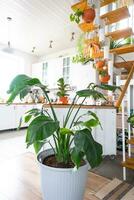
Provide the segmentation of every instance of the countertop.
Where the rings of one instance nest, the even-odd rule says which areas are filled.
[[[93,108],[92,109],[94,108],[101,109],[116,109],[114,106],[110,105],[82,105],[81,108],[89,109]],[[67,108],[71,105],[69,104],[65,105],[61,104],[52,104],[54,108]],[[42,103],[13,103],[10,105],[19,105],[17,106],[22,105],[37,105]],[[49,108],[51,106],[48,104],[43,104],[45,108]],[[5,103],[0,103],[0,105],[8,105]],[[80,106],[77,104],[76,103],[75,108],[77,108]]]

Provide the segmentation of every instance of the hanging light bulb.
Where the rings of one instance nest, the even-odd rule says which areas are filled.
[[[35,45],[32,50],[32,53],[34,53],[36,48]]]
[[[10,23],[12,20],[12,18],[11,17],[7,17],[8,25],[8,48],[11,48],[10,35]]]
[[[72,32],[71,37],[71,41],[75,40],[75,32]]]
[[[49,48],[53,48],[52,45],[53,41],[51,39],[50,42]]]

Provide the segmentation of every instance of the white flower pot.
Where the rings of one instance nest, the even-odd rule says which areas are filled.
[[[73,168],[66,169],[64,168],[56,168],[47,166],[43,164],[42,165],[42,160],[49,155],[53,155],[52,150],[47,150],[40,153],[39,154],[37,158],[39,162],[41,174],[41,186],[42,190],[43,200],[83,200],[84,191],[85,191],[86,184],[88,173],[88,169],[89,165],[87,163],[83,166],[82,166],[76,171],[75,172]]]

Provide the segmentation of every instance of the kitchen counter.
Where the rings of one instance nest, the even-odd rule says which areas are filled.
[[[81,108],[86,109],[116,109],[114,106],[110,105],[82,105]],[[71,105],[69,104],[65,105],[61,104],[52,104],[54,108],[67,108]],[[45,109],[46,108],[49,108],[51,106],[48,104],[44,104]],[[80,106],[77,104],[76,103],[75,108],[78,108]]]
[[[81,108],[88,109],[96,108],[99,109],[115,109],[115,107],[111,105],[82,105]],[[50,104],[47,104],[43,103],[45,104],[39,103],[23,103],[19,102],[21,103],[13,103],[10,105],[39,105],[37,104],[42,105],[40,104],[44,105],[45,108],[49,108],[50,106]],[[61,104],[56,104],[52,103],[53,107],[56,108],[67,108],[72,104],[65,104],[67,105]],[[0,105],[7,105],[7,103],[0,103]],[[80,106],[77,104],[76,103],[75,108],[77,108]]]

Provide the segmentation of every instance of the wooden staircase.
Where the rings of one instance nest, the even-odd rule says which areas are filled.
[[[105,14],[100,16],[100,19],[103,21],[104,25],[104,26],[108,26],[112,24],[116,23],[124,19],[126,19],[130,17],[129,11],[127,6],[125,6],[109,12]],[[114,66],[119,69],[124,68],[128,73],[127,79],[125,84],[124,85],[117,101],[115,104],[115,108],[119,108],[121,104],[134,73],[134,60],[131,61],[115,63],[114,62]],[[106,37],[113,41],[125,38],[130,37],[134,34],[132,28],[129,27],[111,32],[106,33],[105,36]],[[127,54],[125,53],[130,53],[134,52],[134,44],[129,44],[131,45],[127,45],[117,48],[112,49],[111,48],[110,53],[115,55],[113,56],[116,57],[118,55]],[[99,26],[94,24],[95,23],[81,23],[80,25],[79,23],[79,27],[84,33],[88,32],[91,32],[99,28]],[[83,0],[78,3],[72,6],[72,10],[74,11],[78,9],[82,11],[83,11],[89,7],[90,5],[87,4],[87,0]],[[133,157],[131,158],[127,158],[125,162],[122,163],[122,166],[130,169],[134,170],[134,159]],[[102,7],[117,1],[118,0],[101,0],[100,4],[101,6]],[[129,145],[134,145],[134,138],[131,138],[131,139],[127,141]],[[95,58],[105,57],[104,56],[104,52],[101,52],[101,55],[95,55],[94,59]]]
[[[134,170],[134,157],[128,157],[125,162],[122,162],[122,166],[130,169]],[[130,145],[134,145],[134,137],[133,137],[129,140],[127,140],[127,143]]]

